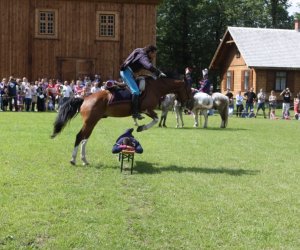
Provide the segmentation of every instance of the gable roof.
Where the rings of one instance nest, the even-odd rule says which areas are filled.
[[[226,48],[221,44],[228,42],[229,37],[231,36],[245,62],[248,67],[265,68],[279,68],[300,69],[300,32],[293,30],[278,29],[256,28],[232,27],[228,27],[218,48],[212,61],[210,66],[212,66],[220,51],[221,47]]]

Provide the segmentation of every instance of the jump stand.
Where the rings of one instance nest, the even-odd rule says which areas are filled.
[[[122,150],[119,154],[120,167],[121,173],[123,170],[124,160],[128,160],[126,161],[131,162],[131,175],[133,171],[134,157],[135,152],[133,151],[126,150]]]

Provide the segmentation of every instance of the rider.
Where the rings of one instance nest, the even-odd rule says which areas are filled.
[[[159,70],[153,66],[152,62],[156,55],[157,47],[153,45],[149,45],[143,48],[138,48],[133,51],[127,58],[121,66],[120,75],[125,83],[127,84],[131,91],[132,95],[133,114],[132,117],[140,120],[145,118],[138,113],[139,105],[138,100],[140,91],[134,78],[133,73],[137,72],[142,69],[148,70],[154,73],[159,77],[165,77],[166,75]]]
[[[208,78],[208,68],[207,70],[206,68],[202,70],[203,78],[200,82],[200,86],[199,91],[202,92],[209,94],[210,94],[211,90],[211,84]]]

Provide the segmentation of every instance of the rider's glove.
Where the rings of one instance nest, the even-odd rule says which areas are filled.
[[[158,77],[160,78],[163,77],[167,77],[165,76],[167,75],[162,72],[160,72]]]

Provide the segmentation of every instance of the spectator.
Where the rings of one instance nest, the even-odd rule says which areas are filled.
[[[35,108],[35,107],[37,103],[37,95],[38,81],[36,81],[33,83],[32,81],[31,85],[32,101],[31,106],[31,110],[32,112],[36,111]]]
[[[3,111],[7,111],[8,106],[9,102],[8,88],[7,85],[5,85],[3,91],[2,97]]]
[[[270,93],[269,100],[269,118],[272,119],[276,119],[276,115],[275,115],[277,103],[277,98],[275,94],[273,93],[275,93],[273,89]]]
[[[92,94],[91,89],[92,88],[91,85],[91,81],[87,81],[85,86],[83,88],[83,95],[84,97],[88,96]]]
[[[73,96],[73,92],[70,86],[68,81],[64,81],[64,84],[62,90],[62,101],[61,105],[62,105]]]
[[[136,140],[132,134],[132,133],[134,129],[133,128],[129,128],[131,129],[127,129],[122,135],[120,135],[116,141],[117,142],[113,145],[112,152],[113,153],[115,154],[120,152],[125,149],[135,151],[135,152],[140,154],[143,153],[143,149],[141,145],[138,140]]]
[[[297,93],[296,98],[294,98],[294,116],[296,120],[300,120],[300,93]]]
[[[245,110],[247,115],[248,115],[249,108],[251,112],[252,110],[253,112],[253,106],[256,99],[256,95],[254,91],[253,92],[253,88],[250,88],[244,95],[245,98],[246,96],[246,106]]]
[[[25,100],[24,98],[25,104],[25,108],[26,112],[29,112],[30,110],[31,105],[32,101],[32,90],[29,82],[27,82],[25,86]]]
[[[49,81],[47,89],[47,99],[49,104],[49,100],[50,98],[51,100],[50,104],[51,102],[53,106],[54,109],[55,107],[55,103],[57,92],[57,90],[55,84],[55,80],[49,79]],[[46,105],[48,106],[48,104]],[[48,107],[46,108],[48,109]]]
[[[8,86],[8,98],[9,110],[12,111],[13,111],[13,105],[16,112],[18,111],[18,104],[17,100],[18,88],[17,83],[14,77],[12,76],[9,77]]]
[[[96,82],[100,84],[101,82],[101,75],[100,74],[96,74],[94,77],[94,82]]]
[[[75,97],[81,97],[83,94],[83,88],[81,87],[81,83],[82,83],[79,79],[78,81],[77,79],[76,84],[74,87],[74,93]]]
[[[283,90],[280,94],[282,97],[283,95],[282,112],[282,119],[289,119],[289,113],[290,105],[292,94],[289,89],[290,88],[287,88]]]
[[[95,93],[101,91],[101,88],[99,86],[100,82],[94,81],[93,83],[93,87],[91,89],[91,93]]]
[[[256,119],[259,110],[262,109],[264,117],[265,118],[266,118],[265,109],[265,105],[266,95],[263,91],[263,89],[260,89],[260,91],[257,96],[257,100],[258,100],[257,102],[258,104],[255,116]]]
[[[44,86],[43,82],[39,82],[38,85],[36,92],[37,90],[37,111],[40,112],[44,112],[45,110],[45,104],[46,92],[44,88],[45,84]]]
[[[60,81],[60,80],[57,79],[56,82],[55,86],[56,90],[56,97],[57,109],[58,111],[60,104],[61,106],[62,100],[62,92],[63,86]]]
[[[225,95],[227,96],[229,100],[229,104],[228,109],[229,107],[228,114],[231,115],[232,115],[234,110],[234,102],[233,95],[229,88],[227,88],[227,91]]]
[[[0,83],[0,111],[4,111],[3,106],[3,100],[2,96],[4,95],[4,89],[6,84],[7,86],[6,78],[5,79],[4,77]]]
[[[238,91],[236,97],[235,96],[236,100],[236,115],[237,117],[241,117],[243,109],[244,109],[243,104],[244,97],[241,95],[241,91]]]

